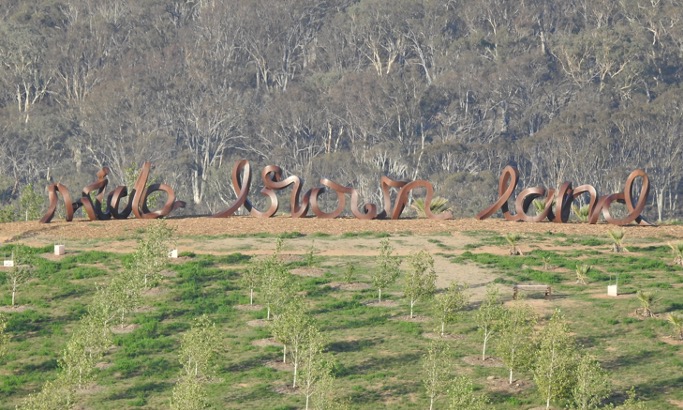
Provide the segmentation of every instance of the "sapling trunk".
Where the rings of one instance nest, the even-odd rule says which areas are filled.
[[[253,305],[253,289],[254,288],[250,289],[250,305]]]
[[[381,302],[382,300],[382,291],[380,287],[378,290],[378,301]]]
[[[296,388],[297,378],[298,365],[298,361],[296,360],[294,360],[294,367],[293,384],[293,388]]]

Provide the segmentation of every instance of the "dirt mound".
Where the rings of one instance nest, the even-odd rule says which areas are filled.
[[[410,232],[415,235],[426,235],[449,232],[480,231],[513,232],[523,234],[548,233],[560,233],[574,235],[591,235],[606,238],[610,229],[616,229],[614,225],[574,223],[560,224],[547,222],[537,223],[518,223],[495,219],[481,221],[471,218],[448,220],[407,219],[391,220],[360,220],[353,218],[324,219],[316,218],[291,218],[284,216],[268,218],[257,218],[246,216],[237,216],[228,218],[195,217],[179,218],[169,218],[164,221],[170,226],[175,227],[179,236],[232,236],[265,233],[276,234],[297,232],[305,235],[314,233],[334,235],[370,232],[382,232],[393,234]],[[154,220],[128,219],[124,220],[94,221],[81,219],[70,222],[58,221],[47,224],[32,222],[0,223],[0,241],[4,243],[9,241],[18,242],[54,242],[63,240],[114,239],[129,239],[143,231]],[[633,226],[624,227],[628,239],[649,237],[675,239],[683,239],[683,226],[668,225],[651,227]]]

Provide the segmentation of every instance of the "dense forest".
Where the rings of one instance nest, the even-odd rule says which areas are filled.
[[[523,186],[557,187],[564,181],[594,185],[600,193],[620,192],[630,171],[643,167],[654,184],[647,213],[652,220],[680,218],[683,186],[683,146],[680,137],[683,120],[683,2],[676,0],[334,0],[4,0],[0,6],[0,192],[3,207],[17,210],[26,187],[33,187],[40,196],[48,181],[62,182],[75,193],[94,180],[97,169],[108,165],[112,185],[132,185],[131,178],[146,159],[155,163],[154,176],[175,188],[178,198],[188,202],[187,213],[218,212],[235,198],[228,181],[235,160],[248,158],[256,172],[264,165],[275,164],[314,187],[322,176],[358,189],[364,201],[380,203],[379,177],[431,180],[438,194],[448,199],[456,216],[471,216],[495,199],[499,173],[508,164],[519,168]]]

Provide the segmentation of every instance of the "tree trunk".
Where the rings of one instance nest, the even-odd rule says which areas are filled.
[[[484,339],[482,353],[482,361],[485,361],[486,357],[486,350],[488,338],[488,335],[485,334]]]
[[[414,302],[415,304],[414,300],[411,300],[410,305],[410,317],[412,320],[413,316],[413,312]]]
[[[253,289],[250,289],[250,305],[253,305]]]
[[[509,370],[509,384],[511,385],[513,381],[513,370],[511,367]]]
[[[294,360],[294,367],[293,384],[293,388],[296,388],[297,377],[298,365],[298,360]]]
[[[444,336],[445,332],[445,321],[442,320],[441,325],[441,336]]]
[[[382,291],[380,287],[378,290],[378,296],[379,294],[378,299],[381,304],[382,298]]]

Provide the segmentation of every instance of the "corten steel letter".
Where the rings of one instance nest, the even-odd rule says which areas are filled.
[[[610,195],[602,199],[602,204],[601,208],[603,216],[608,223],[619,225],[626,225],[635,222],[641,225],[653,225],[646,220],[641,215],[646,203],[649,193],[650,187],[648,175],[642,170],[637,169],[628,176],[623,192]],[[611,216],[609,209],[611,203],[615,201],[627,205],[628,213],[624,218],[616,219]],[[636,178],[642,178],[642,184],[637,203],[633,205],[633,185]]]
[[[177,201],[173,190],[168,184],[160,183],[151,185],[147,188],[145,188],[149,175],[151,167],[151,162],[145,162],[142,168],[134,187],[134,191],[132,202],[132,212],[137,218],[146,219],[154,219],[167,216],[171,212],[176,209],[185,207],[185,202],[181,201]],[[161,210],[150,211],[147,204],[147,199],[150,194],[159,191],[165,192],[167,196],[166,201]]]
[[[315,188],[311,192],[310,203],[312,212],[318,217],[324,219],[334,219],[341,215],[345,208],[346,200],[345,194],[352,194],[353,188],[349,187],[345,187],[330,180],[323,177],[319,182],[325,187]],[[334,191],[337,195],[338,205],[336,209],[328,213],[321,210],[318,201],[318,197],[325,191],[326,187]]]
[[[251,181],[251,170],[249,162],[246,160],[240,160],[235,163],[232,170],[231,178],[233,189],[238,199],[227,209],[211,216],[214,217],[223,218],[232,216],[241,206],[245,206],[250,211],[252,207],[248,199],[248,197]]]
[[[145,188],[152,163],[146,162],[143,166],[134,188],[130,193],[129,201],[123,211],[119,212],[119,206],[121,199],[129,194],[126,186],[119,186],[113,192],[106,196],[106,210],[102,212],[102,207],[105,196],[105,189],[108,184],[107,176],[110,171],[106,166],[97,173],[97,181],[83,188],[81,196],[77,201],[72,203],[68,189],[60,183],[52,184],[47,187],[49,200],[49,208],[39,222],[46,223],[51,221],[55,214],[58,201],[58,194],[61,194],[64,199],[66,211],[66,221],[72,221],[74,212],[82,206],[89,220],[124,219],[130,215],[131,211],[139,218],[149,219],[164,217],[174,210],[185,206],[184,202],[176,200],[173,189],[165,184],[154,184],[149,187]],[[150,211],[146,202],[147,197],[152,193],[157,191],[162,191],[166,193],[167,199],[162,209],[155,211]],[[96,190],[94,202],[90,194]]]
[[[61,194],[65,205],[66,221],[69,222],[73,220],[74,212],[81,206],[81,202],[72,202],[71,196],[67,187],[60,183],[47,185],[49,204],[46,212],[39,222],[44,223],[50,223],[55,214],[58,201],[58,194]]]
[[[498,198],[495,203],[477,214],[476,218],[480,220],[486,219],[495,213],[500,208],[505,219],[512,221],[517,219],[509,212],[508,200],[514,192],[519,180],[519,173],[517,169],[511,166],[506,166],[503,170],[499,179]]]
[[[238,199],[229,208],[211,216],[214,217],[230,217],[243,205],[254,217],[269,217],[275,214],[279,208],[279,204],[276,192],[292,186],[292,192],[290,196],[290,205],[291,217],[295,218],[306,217],[309,209],[317,218],[330,219],[338,217],[343,213],[346,206],[346,195],[351,194],[351,212],[357,219],[380,219],[388,216],[398,220],[407,202],[410,191],[417,188],[424,188],[426,192],[425,204],[427,218],[445,219],[453,218],[449,211],[435,216],[429,209],[433,195],[433,186],[427,181],[397,181],[383,176],[381,180],[381,188],[384,199],[384,211],[378,213],[376,204],[365,204],[359,208],[359,195],[357,190],[352,187],[346,187],[326,178],[319,179],[322,186],[310,189],[301,196],[302,184],[301,179],[297,176],[291,176],[283,179],[281,167],[273,165],[265,166],[261,175],[264,187],[260,192],[269,198],[270,204],[269,208],[264,212],[256,210],[248,198],[251,180],[251,171],[249,161],[241,160],[235,163],[232,170],[232,187]],[[328,213],[320,208],[319,196],[327,190],[334,191],[337,197],[337,207]],[[398,189],[397,201],[392,208],[390,188]]]
[[[108,167],[103,167],[97,174],[98,180],[95,182],[83,188],[80,200],[85,213],[91,221],[96,220],[105,220],[110,218],[111,216],[109,209],[103,212],[102,209],[102,202],[104,198],[104,192],[108,182],[106,178],[110,171]],[[94,205],[90,193],[94,191],[97,191]]]
[[[567,222],[573,200],[586,193],[590,195],[588,221],[591,225],[597,223],[601,213],[607,223],[617,225],[626,225],[635,222],[641,225],[651,225],[641,215],[645,207],[650,188],[647,174],[642,170],[635,170],[628,177],[623,192],[601,197],[592,185],[581,185],[573,190],[570,182],[563,183],[558,191],[551,189],[546,192],[545,188],[538,187],[528,188],[521,191],[515,202],[515,215],[510,214],[508,207],[508,201],[511,197],[519,180],[519,173],[514,167],[506,166],[502,172],[499,182],[499,197],[494,204],[477,214],[477,219],[487,219],[500,208],[506,220],[515,221],[538,222],[546,219],[558,223]],[[620,219],[613,218],[609,210],[613,201],[625,204],[628,210],[628,215]],[[546,197],[544,210],[534,217],[527,214],[534,200],[544,196]],[[633,197],[633,185],[636,178],[642,178],[642,185],[638,200],[634,206]]]

